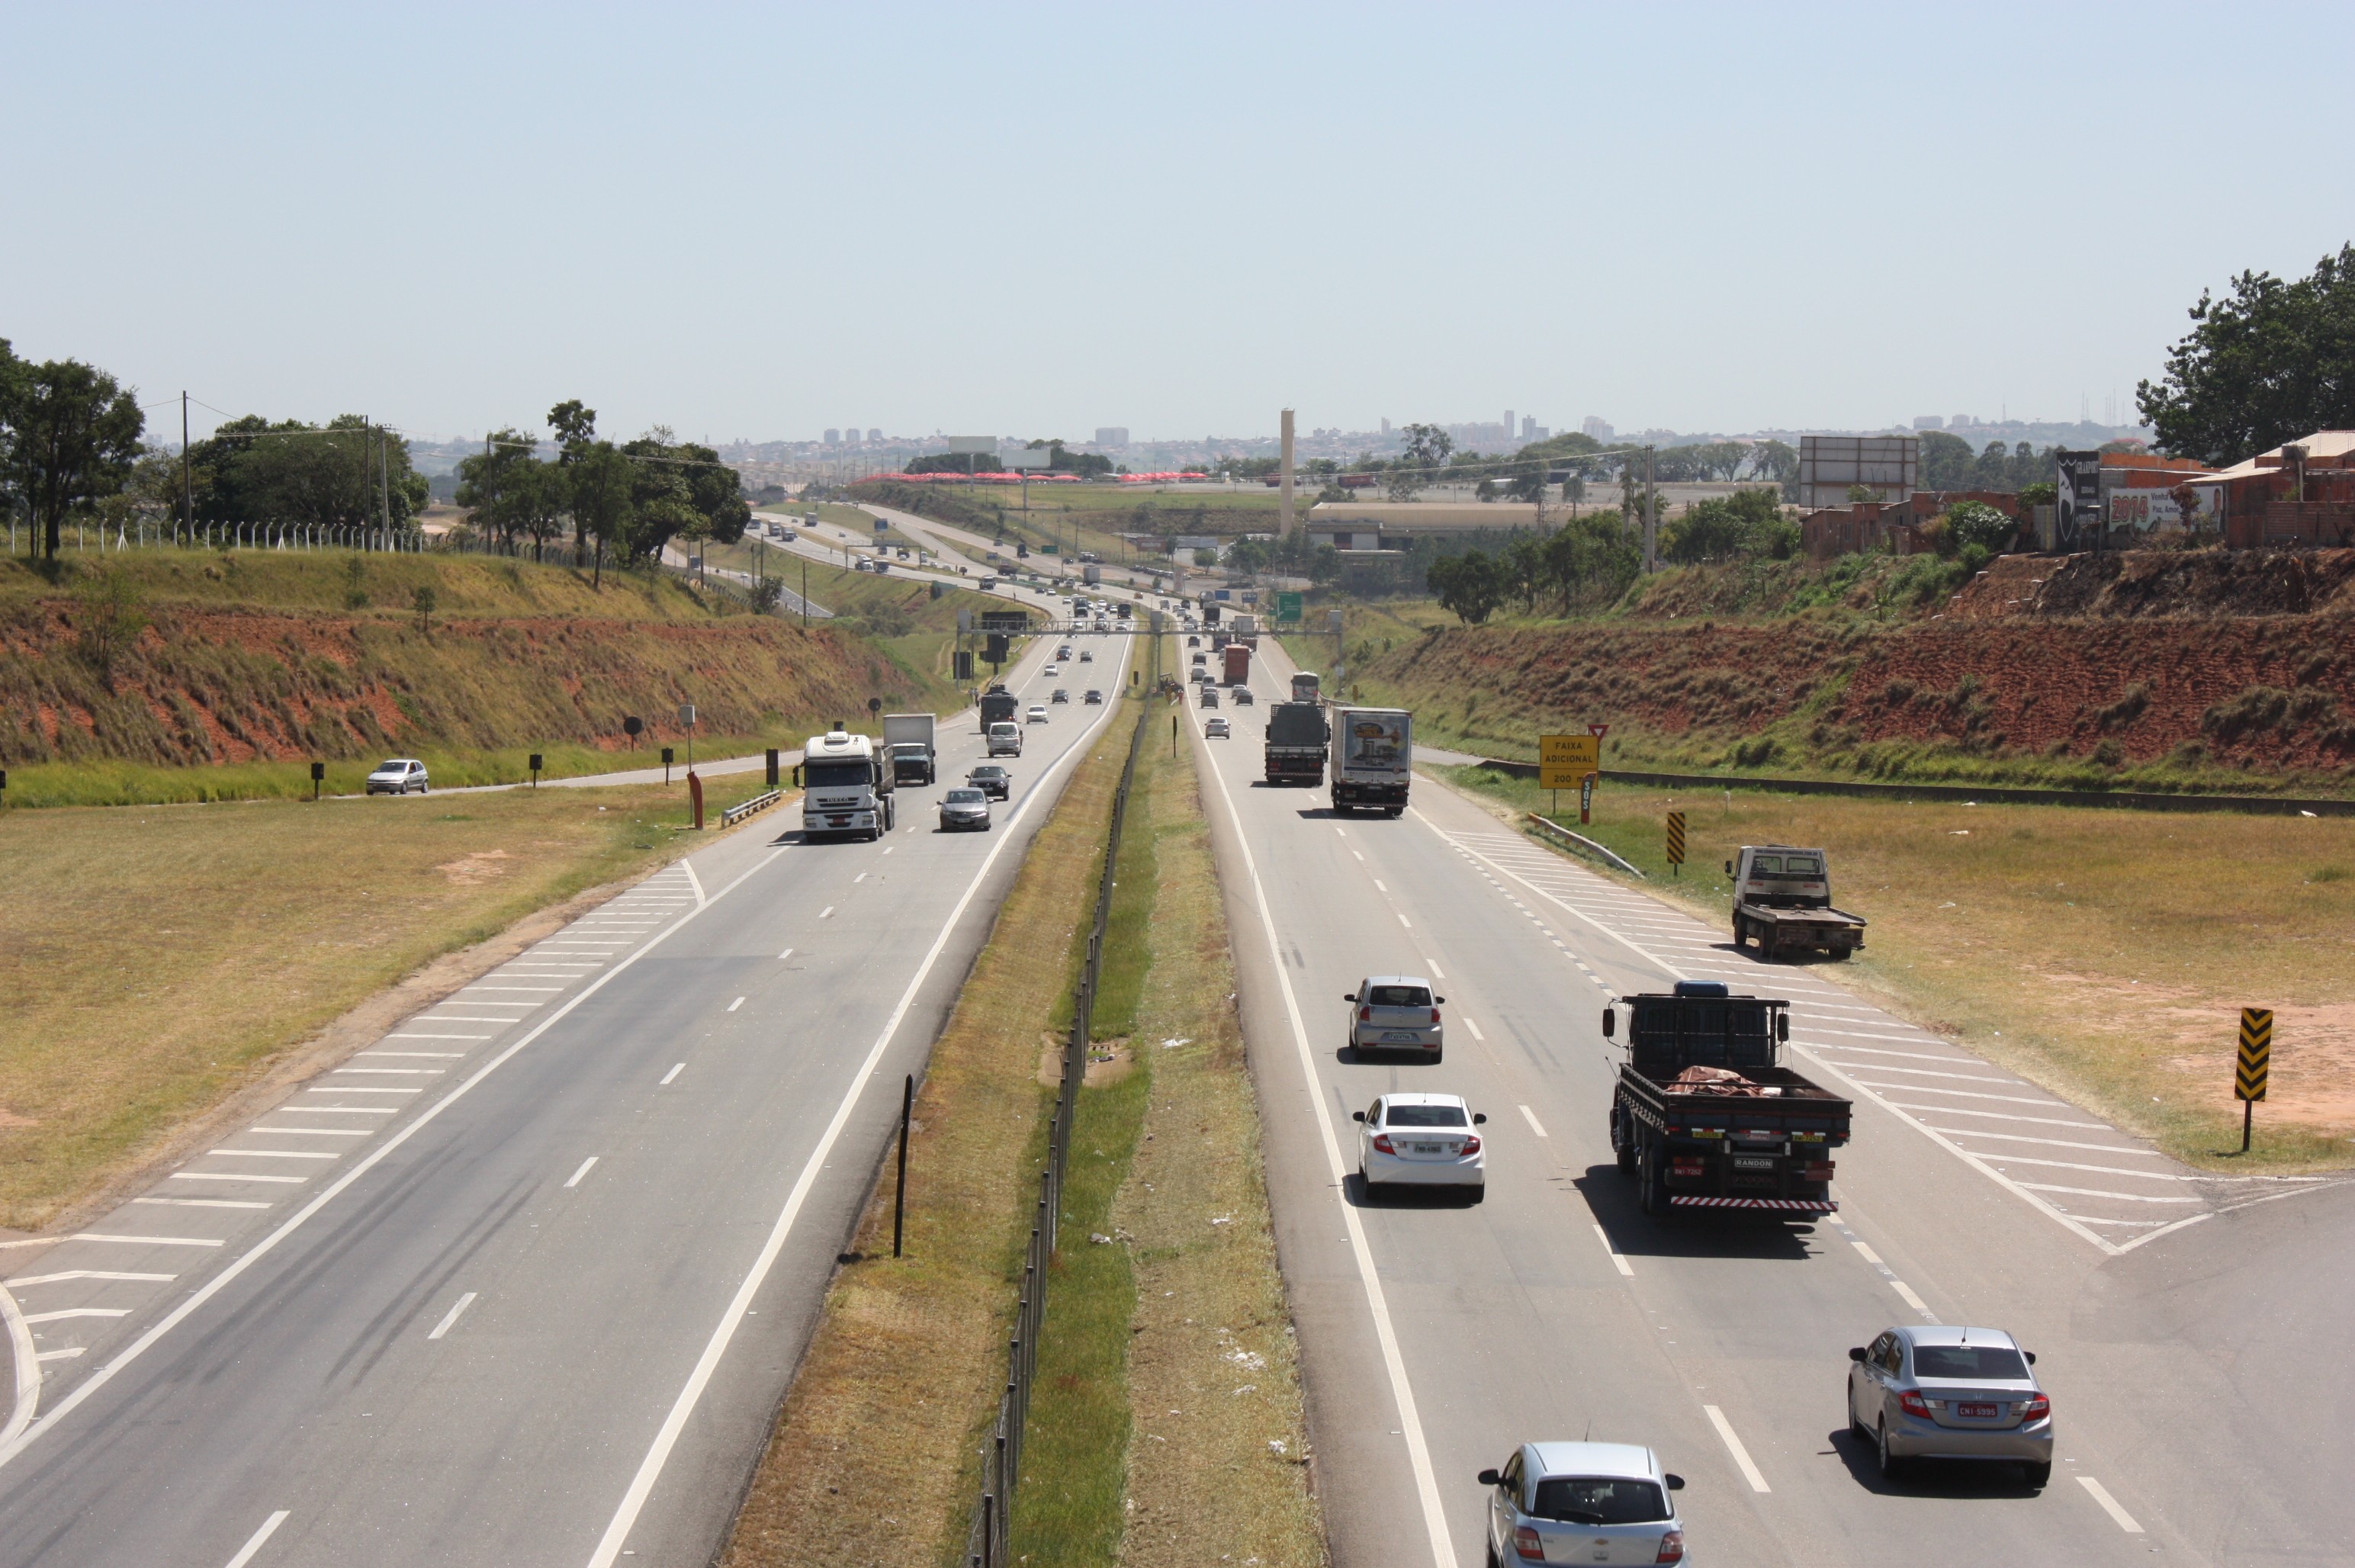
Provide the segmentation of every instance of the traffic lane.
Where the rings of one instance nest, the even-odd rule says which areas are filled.
[[[332,1244],[344,1253],[362,1245],[364,1232],[386,1228],[375,1219],[387,1206],[364,1200],[378,1187],[405,1183],[403,1190],[416,1190],[419,1200],[410,1213],[438,1215],[485,1211],[479,1193],[487,1187],[503,1194],[517,1189],[525,1178],[505,1170],[486,1174],[480,1168],[482,1161],[472,1153],[486,1143],[497,1147],[506,1161],[522,1160],[533,1170],[551,1163],[527,1135],[532,1128],[548,1125],[539,1108],[565,1103],[555,1088],[576,1083],[593,1092],[598,1086],[594,1072],[582,1072],[581,1053],[562,1049],[568,1042],[560,1037],[545,1042],[549,1050],[519,1056],[509,1066],[522,1065],[524,1071],[485,1080],[478,1094],[458,1104],[443,1123],[423,1130],[413,1148],[395,1152],[411,1158],[389,1161],[371,1175],[370,1183],[350,1207],[355,1220],[342,1238],[325,1228],[304,1235],[309,1245],[324,1248]],[[618,1040],[635,1043],[634,1061],[619,1060],[620,1080],[603,1087],[622,1090],[621,1098],[645,1092],[646,1083],[668,1090],[655,1074],[663,1058],[677,1051],[687,1059],[696,1055],[694,1043],[675,1044],[666,1040],[649,1049],[643,1037],[649,1032],[647,1020],[617,1016],[645,1000],[623,992],[598,997],[577,1021],[581,1033],[591,1041]],[[347,1300],[355,1305],[358,1319],[332,1320],[335,1315],[315,1313],[293,1320],[292,1339],[309,1339],[313,1325],[326,1317],[317,1337],[320,1346],[330,1349],[356,1339],[360,1319],[374,1324],[399,1305],[392,1296],[405,1283],[427,1276],[426,1258],[396,1256],[383,1273],[387,1289],[371,1294],[346,1284],[352,1271],[348,1261],[338,1267],[334,1302]],[[702,1165],[689,1158],[663,1173],[671,1189],[651,1195],[654,1224],[634,1227],[666,1236],[686,1230],[677,1224],[677,1215],[705,1216],[707,1232],[713,1223],[725,1223],[726,1214],[714,1215],[707,1190],[729,1191],[728,1172],[708,1172]],[[785,1103],[768,1105],[764,1115],[759,1096],[740,1087],[725,1103],[730,1115],[739,1115],[751,1107],[754,1126],[763,1122],[794,1127],[807,1119],[794,1114],[805,1108],[810,1093],[800,1082],[788,1078],[776,1092]],[[709,993],[709,1005],[722,1008],[706,1034],[720,1033],[732,1017],[749,1019],[759,1015],[739,1015],[720,1002],[719,995],[736,982],[721,977],[659,974],[659,965],[648,965],[646,978],[657,982],[651,989],[665,992],[699,988]],[[585,1375],[576,1369],[627,1365],[632,1359],[602,1345],[583,1349],[578,1333],[559,1362],[559,1371],[575,1377]],[[581,1282],[596,1276],[575,1259],[557,1269],[558,1282],[545,1292],[499,1287],[494,1293],[503,1297],[541,1296],[551,1301],[570,1291],[570,1302],[578,1302]],[[840,1197],[839,1211],[831,1226],[812,1222],[838,1235],[852,1221],[872,1161],[858,1162]],[[745,1414],[749,1439],[738,1445],[749,1463],[782,1381],[751,1401]],[[892,1118],[887,1096],[876,1096],[870,1111],[874,1125],[868,1141],[879,1147]],[[464,1431],[464,1412],[436,1418],[432,1424],[439,1435],[427,1442],[428,1450],[442,1451],[450,1431]],[[726,1130],[723,1124],[707,1130],[706,1142],[714,1141],[723,1149],[762,1147],[758,1138],[717,1136]],[[532,1389],[505,1403],[506,1409],[534,1408],[534,1420],[549,1402],[539,1389]],[[890,962],[887,956],[871,951],[851,955],[847,966],[853,974],[876,972],[876,964]],[[413,1489],[402,1493],[402,1517],[430,1520],[435,1512],[431,1507],[421,1508]],[[293,1403],[280,1395],[299,1394],[300,1390],[274,1390],[260,1408],[293,1411],[304,1408],[298,1398]],[[889,910],[878,910],[877,930],[888,935],[904,929],[906,923]],[[806,1294],[812,1307],[830,1265],[830,1257],[808,1277]],[[935,1010],[943,1011],[954,998],[954,982],[944,977],[937,982]],[[264,1358],[270,1364],[298,1368],[304,1364],[304,1356],[273,1352]],[[347,1484],[349,1475],[379,1473],[336,1465],[327,1472],[335,1484]],[[428,1237],[427,1254],[434,1255],[430,1225],[392,1226],[397,1241],[412,1230]],[[825,1019],[815,1019],[822,1030],[840,1037],[846,1028],[854,1033],[869,1020],[857,1019],[842,1027],[828,1029]],[[59,1488],[53,1486],[42,1488],[42,1499],[53,1509],[67,1502]],[[101,1424],[96,1434],[101,1441],[115,1442],[123,1429],[117,1424]],[[186,1519],[173,1517],[164,1521],[161,1539],[170,1539],[174,1531],[185,1531]],[[235,1421],[208,1420],[216,1412],[199,1412],[193,1417],[197,1425],[235,1426]],[[270,1275],[258,1269],[239,1288],[250,1291],[263,1286]],[[672,1271],[701,1266],[690,1249],[675,1260]],[[282,1258],[272,1260],[280,1267],[299,1264],[303,1247],[289,1248]],[[751,945],[765,955],[779,930],[755,936]],[[508,1228],[517,1239],[529,1238],[527,1228],[539,1222],[524,1218]],[[623,1292],[611,1289],[591,1293],[590,1299],[628,1300]],[[837,942],[858,923],[855,917],[830,927]],[[580,1413],[591,1418],[585,1423],[565,1423],[594,1431],[602,1408]],[[790,1366],[794,1347],[784,1347],[774,1359],[780,1367]],[[797,907],[805,917],[818,912],[815,899],[804,899]],[[751,1212],[739,1217],[740,1225],[757,1223],[762,1217],[756,1203]],[[121,1544],[120,1532],[130,1521],[117,1527],[117,1541],[101,1546],[100,1558]],[[259,1452],[262,1445],[250,1440],[234,1445],[241,1451]],[[964,841],[950,840],[954,853],[971,854]],[[559,1323],[566,1317],[561,1305],[548,1315]],[[697,967],[673,959],[669,966],[675,971]],[[502,1098],[517,1098],[528,1103],[519,1106],[501,1104]],[[679,1295],[676,1288],[657,1293],[666,1302]],[[596,1403],[601,1407],[611,1405],[611,1389]],[[672,1009],[657,1005],[653,1010],[657,1019]],[[170,1373],[162,1358],[154,1364],[156,1371]],[[608,1048],[602,1056],[619,1059],[626,1055]],[[724,1527],[724,1516],[711,1521],[711,1531]],[[121,1392],[133,1393],[135,1385],[127,1379]],[[438,1189],[453,1182],[461,1189],[453,1193]],[[372,1408],[378,1401],[367,1399],[370,1416],[380,1414]],[[226,1490],[217,1482],[206,1488],[208,1492]],[[839,1243],[830,1238],[825,1243],[828,1253]],[[698,1488],[698,1495],[707,1499],[715,1494]],[[986,923],[984,916],[972,922],[976,928]],[[26,1539],[14,1529],[8,1532],[12,1539]],[[542,1083],[551,1072],[557,1076],[555,1083]],[[871,1009],[871,998],[861,997],[860,1001]],[[829,1064],[821,1060],[813,1064],[821,1070]],[[644,1346],[635,1360],[644,1365]],[[142,1468],[154,1474],[155,1465],[143,1465]],[[601,1059],[592,1052],[588,1059],[591,1064]],[[679,1140],[666,1137],[660,1142],[673,1145]],[[698,1414],[711,1420],[709,1408]],[[490,1320],[496,1314],[485,1313],[483,1320]],[[545,1491],[546,1480],[536,1483]],[[536,1406],[527,1396],[537,1396]]]
[[[1365,950],[1397,952],[1401,968],[1426,967],[1434,956],[1446,976],[1442,987],[1451,994],[1453,1016],[1457,1019],[1446,1068],[1407,1068],[1408,1075],[1428,1075],[1433,1087],[1443,1072],[1454,1080],[1444,1086],[1464,1093],[1465,1069],[1455,1061],[1478,1013],[1479,1003],[1466,999],[1477,994],[1487,994],[1492,1012],[1506,1024],[1508,1036],[1519,1041],[1523,1063],[1552,1055],[1572,1078],[1578,1076],[1579,1061],[1542,1049],[1531,1050],[1529,1042],[1541,1038],[1529,1023],[1559,1024],[1560,997],[1543,992],[1529,999],[1529,1016],[1518,1016],[1510,1003],[1497,1008],[1498,988],[1526,981],[1535,955],[1513,951],[1539,934],[1509,901],[1499,898],[1474,899],[1459,911],[1447,901],[1451,891],[1442,886],[1430,900],[1418,896],[1404,901],[1422,907],[1422,925],[1448,933],[1437,941],[1407,942],[1407,927],[1379,919],[1361,920],[1350,941]],[[1323,894],[1326,908],[1377,912],[1392,903],[1395,893],[1433,877],[1461,881],[1463,873],[1426,837],[1396,831],[1401,825],[1357,818],[1355,826],[1339,827],[1337,837],[1347,836],[1376,848],[1378,853],[1370,866],[1357,861],[1355,849],[1347,863],[1320,846],[1321,834],[1311,833],[1307,841],[1320,847],[1305,852],[1305,860],[1277,871],[1273,879],[1292,891],[1314,888]],[[1497,1334],[1495,1322],[1455,1309],[1466,1290],[1461,1281],[1484,1277],[1476,1262],[1451,1258],[1451,1267],[1429,1286],[1433,1308],[1428,1316],[1432,1344],[1547,1343],[1546,1339],[1526,1339],[1527,1328]],[[1722,1379],[1713,1364],[1726,1359],[1726,1347],[1703,1343],[1680,1381],[1696,1394],[1721,1386]],[[1572,1101],[1593,1101],[1594,1124],[1600,1126],[1609,1083],[1597,1036],[1585,1075],[1592,1081],[1585,1093],[1569,1096]],[[1501,1123],[1492,1111],[1490,1129],[1500,1167],[1495,1176],[1500,1184],[1509,1182],[1508,1155],[1521,1129],[1518,1114]],[[1578,1107],[1564,1102],[1558,1111],[1546,1098],[1547,1092],[1515,1085],[1498,1085],[1512,1092],[1516,1113],[1520,1104],[1543,1105],[1568,1127]],[[1510,1410],[1519,1389],[1508,1387],[1484,1391],[1484,1398],[1471,1402],[1490,1414]],[[1804,1243],[1796,1244],[1777,1228],[1766,1245],[1767,1254],[1800,1259],[1807,1250]],[[1573,1136],[1566,1143],[1574,1146],[1591,1138],[1587,1166],[1609,1168],[1609,1155],[1599,1135]],[[1677,1326],[1673,1341],[1663,1332],[1663,1350],[1689,1356],[1699,1330]],[[1836,1280],[1817,1271],[1824,1293],[1843,1303],[1856,1292],[1854,1280]],[[1742,1296],[1740,1311],[1716,1314],[1747,1325],[1760,1317],[1746,1283],[1737,1287]],[[1712,1311],[1712,1303],[1686,1303],[1700,1309],[1664,1314],[1663,1322],[1678,1326],[1687,1319],[1704,1324]],[[1452,1438],[1443,1416],[1433,1415],[1433,1445],[1435,1456],[1446,1455]],[[1791,1312],[1801,1320],[1838,1316],[1820,1302],[1801,1302]],[[1395,1255],[1402,1263],[1405,1257],[1427,1258],[1434,1250],[1427,1235]],[[1353,984],[1357,975],[1375,966],[1371,962],[1352,962],[1331,974],[1343,976],[1341,987]],[[1380,1084],[1362,1081],[1339,1097],[1369,1101]],[[1829,1364],[1844,1371],[1847,1361],[1839,1348],[1828,1348],[1829,1363],[1818,1363],[1805,1356],[1797,1359],[1804,1365]],[[1472,955],[1451,960],[1433,949],[1451,945]],[[1354,887],[1347,885],[1346,873],[1352,866],[1363,869],[1363,879]],[[1734,1359],[1755,1358],[1755,1346],[1733,1346]],[[1462,1381],[1465,1369],[1455,1368],[1443,1381],[1454,1388]],[[1658,1407],[1661,1402],[1655,1399],[1637,1403],[1621,1403],[1620,1409]],[[1471,1541],[1478,1543],[1477,1498],[1474,1499]],[[1415,1299],[1407,1286],[1399,1285],[1398,1299],[1412,1306]],[[1597,1266],[1607,1266],[1607,1255],[1597,1243],[1593,1257]],[[1494,1187],[1487,1207],[1494,1210],[1507,1186]],[[1689,1417],[1701,1400],[1689,1397],[1681,1406]],[[1345,870],[1342,886],[1333,887],[1330,875],[1337,868]],[[1543,1408],[1569,1415],[1557,1400],[1546,1402]],[[1264,851],[1281,866],[1280,850],[1271,843]],[[1383,1253],[1386,1275],[1395,1265],[1392,1253]],[[1401,863],[1419,858],[1428,863],[1413,869]],[[1467,1445],[1477,1444],[1478,1432],[1462,1434]],[[1290,795],[1295,801],[1305,792],[1268,792],[1269,795]],[[1698,1506],[1691,1511],[1696,1522],[1705,1518],[1705,1511]],[[1751,1412],[1746,1408],[1734,1417],[1737,1427]],[[1654,1436],[1655,1445],[1668,1448],[1668,1441]],[[1287,814],[1297,820],[1301,809],[1295,806]],[[1500,955],[1511,955],[1501,966],[1494,961]],[[1554,1132],[1542,1112],[1538,1120]],[[1490,967],[1499,970],[1495,977],[1482,972]],[[1495,1044],[1494,1026],[1485,1031]],[[1499,1064],[1491,1051],[1487,1066]],[[1714,1438],[1714,1429],[1704,1429],[1703,1435]],[[1388,848],[1404,852],[1394,855],[1380,852]],[[1485,1446],[1495,1446],[1493,1433]],[[1277,822],[1279,833],[1289,825]]]

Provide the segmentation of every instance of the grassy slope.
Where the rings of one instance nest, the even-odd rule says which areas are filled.
[[[2186,1162],[2218,1170],[2318,1168],[2355,1163],[2355,821],[1857,800],[1700,790],[1678,794],[1606,784],[1587,833],[1648,873],[1647,890],[1690,906],[1717,926],[1730,911],[1722,864],[1742,843],[1820,844],[1829,851],[1838,901],[1870,921],[1868,946],[1837,976],[1883,994],[1898,1010],[2154,1139]],[[2215,1153],[2238,1147],[2238,1107],[2229,1094],[2239,1008],[2263,1005],[2277,1009],[2273,1080],[2254,1162]],[[1532,784],[1473,769],[1441,772],[1520,809],[1548,809],[1549,798]],[[1664,816],[1672,807],[1687,811],[1689,859],[1683,880],[1671,880],[1664,857]],[[1578,827],[1575,802],[1564,792],[1565,825]]]
[[[10,896],[0,906],[0,1227],[37,1228],[167,1146],[176,1129],[250,1083],[320,1027],[431,958],[489,936],[534,908],[664,862],[686,848],[684,789],[652,787],[340,801],[0,814],[0,861],[9,868]],[[711,811],[761,787],[756,776],[712,781]]]
[[[54,586],[17,562],[0,569],[0,754],[17,805],[307,795],[307,758],[327,761],[329,791],[349,791],[378,756],[401,751],[423,756],[443,784],[521,779],[527,752],[542,752],[556,777],[653,761],[652,747],[684,740],[674,715],[682,701],[698,706],[698,748],[707,752],[794,744],[811,729],[881,697],[889,707],[953,707],[957,699],[941,668],[955,607],[909,583],[845,572],[832,592],[864,584],[875,615],[807,628],[773,617],[717,613],[671,580],[610,573],[602,591],[573,569],[473,558],[144,551],[110,558],[133,581],[151,625],[117,662],[112,680],[75,644],[83,615],[76,578]],[[429,625],[401,608],[419,585],[433,587],[437,605]],[[649,724],[634,760],[618,724],[630,712]],[[355,561],[368,607],[346,608]]]

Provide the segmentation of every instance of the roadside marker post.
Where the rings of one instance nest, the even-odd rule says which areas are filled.
[[[893,1256],[896,1260],[902,1255],[902,1238],[908,1159],[908,1147],[912,1107],[913,1080],[911,1072],[905,1077],[900,1132],[895,1197]]]
[[[310,777],[314,786],[314,802],[320,799],[325,770],[324,762],[314,761],[309,764]]]
[[[670,773],[674,761],[674,748],[665,746],[661,751],[661,760],[665,773],[665,784],[670,782]]]
[[[538,780],[538,775],[544,765],[544,758],[542,753],[530,753],[528,759],[528,767],[532,776],[531,784],[536,791]]]
[[[1582,781],[1580,807],[1582,826],[1591,825],[1591,811],[1596,775],[1589,774]]]
[[[1680,869],[1686,859],[1686,816],[1682,811],[1670,811],[1667,817],[1667,859],[1675,869],[1673,873],[1680,877]]]
[[[2241,1018],[2234,1091],[2243,1106],[2243,1135],[2242,1153],[2250,1152],[2254,1103],[2265,1097],[2269,1076],[2269,1061],[2274,1016],[2271,1008],[2243,1008]]]

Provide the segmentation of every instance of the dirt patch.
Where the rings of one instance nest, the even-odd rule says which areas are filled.
[[[500,863],[514,859],[506,851],[495,849],[474,853],[435,868],[451,884],[462,886],[477,885],[506,874],[509,868]]]
[[[1084,1086],[1092,1088],[1107,1086],[1125,1079],[1135,1068],[1135,1059],[1126,1038],[1096,1041],[1090,1046],[1088,1061],[1084,1074]],[[1038,1080],[1043,1088],[1058,1088],[1061,1082],[1061,1065],[1066,1041],[1059,1036],[1044,1035],[1040,1050]]]

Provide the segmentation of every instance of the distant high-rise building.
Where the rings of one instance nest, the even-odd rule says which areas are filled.
[[[1098,447],[1124,448],[1129,444],[1129,432],[1127,427],[1097,427],[1095,433],[1095,443]]]
[[[1525,443],[1546,439],[1545,433],[1537,424],[1533,416],[1525,415],[1522,419],[1520,434],[1521,440]]]
[[[1601,443],[1608,443],[1614,440],[1615,432],[1614,427],[1601,417],[1590,415],[1583,420],[1582,426],[1582,433]]]
[[[1386,437],[1391,433],[1392,427],[1391,422],[1388,417],[1381,417],[1380,423],[1380,433]]]
[[[880,443],[884,439],[883,431],[879,428],[869,428],[867,433],[867,438],[869,443]]]
[[[1913,428],[1917,431],[1934,431],[1943,429],[1945,421],[1940,415],[1914,416],[1913,422]]]
[[[841,444],[841,432],[839,428],[827,428],[824,432],[823,441],[825,444],[830,446]]]
[[[1515,419],[1514,411],[1506,409],[1502,423],[1503,439],[1500,444],[1508,445],[1512,443],[1515,427]]]
[[[1975,416],[1965,414],[1957,414],[1947,420],[1947,429],[1952,430],[1960,430],[1975,427],[1978,422]]]

